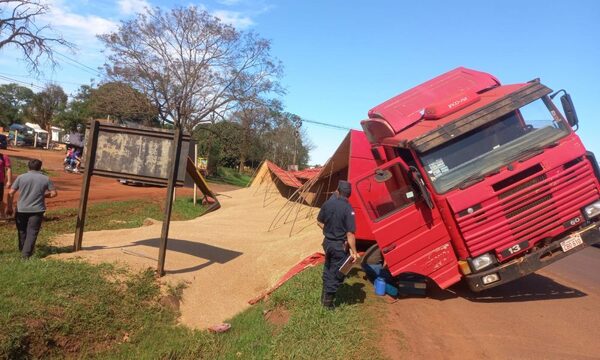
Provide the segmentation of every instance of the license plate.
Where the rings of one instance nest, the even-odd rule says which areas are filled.
[[[580,245],[583,244],[583,241],[580,234],[575,234],[570,237],[570,238],[565,240],[560,243],[563,252],[567,252]]]

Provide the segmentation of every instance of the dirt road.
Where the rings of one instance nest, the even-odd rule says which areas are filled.
[[[82,174],[67,173],[63,169],[63,162],[65,155],[64,151],[46,150],[27,148],[11,148],[1,151],[11,157],[30,158],[37,158],[42,160],[44,169],[49,170],[51,179],[55,184],[59,193],[58,197],[47,200],[48,209],[67,208],[76,208],[79,203],[82,179]],[[148,199],[163,201],[166,195],[166,189],[158,187],[141,187],[124,185],[113,179],[95,176],[91,180],[89,199],[91,203],[115,200]],[[230,185],[210,183],[211,189],[218,193],[233,190],[239,188]],[[186,188],[177,188],[177,194],[192,195],[193,190]]]
[[[391,359],[409,358],[440,359],[600,359],[600,249],[591,247],[575,254],[520,280],[477,294],[470,293],[465,286],[456,286],[447,291],[434,291],[430,298],[407,298],[386,306],[389,313],[382,348]]]

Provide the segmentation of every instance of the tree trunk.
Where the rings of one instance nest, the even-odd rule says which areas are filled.
[[[241,174],[243,172],[244,164],[246,160],[245,154],[244,156],[243,153],[240,157],[239,162],[240,160],[239,168],[238,172]]]
[[[48,125],[46,131],[48,132],[47,135],[46,149],[49,149],[50,147],[51,138],[52,134],[52,126],[50,125]]]

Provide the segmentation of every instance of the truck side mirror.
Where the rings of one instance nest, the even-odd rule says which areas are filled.
[[[392,178],[392,174],[391,171],[387,170],[376,169],[374,178],[377,183],[382,183],[387,181]]]
[[[569,94],[565,92],[565,94],[561,96],[560,100],[566,117],[569,124],[576,129],[578,128],[578,119],[575,108],[573,104],[572,100]]]

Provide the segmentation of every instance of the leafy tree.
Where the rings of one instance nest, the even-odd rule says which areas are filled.
[[[239,124],[239,128],[241,132],[239,147],[239,172],[241,173],[245,164],[248,159],[256,156],[263,152],[261,146],[261,137],[272,128],[275,113],[273,109],[279,110],[281,106],[280,102],[271,100],[273,101],[258,101],[242,103],[238,110],[231,115],[230,120]]]
[[[48,84],[41,92],[35,94],[31,106],[31,114],[34,122],[38,124],[50,134],[51,134],[51,128],[54,118],[62,112],[66,107],[68,98],[61,86],[53,84]],[[47,145],[49,145],[50,139],[49,135],[47,138]]]
[[[225,118],[230,111],[243,102],[251,101],[262,94],[281,91],[276,80],[281,75],[281,65],[270,56],[270,42],[251,32],[240,32],[195,6],[190,6],[164,11],[159,8],[148,9],[131,20],[124,21],[116,32],[99,36],[110,54],[105,69],[108,77],[112,80],[125,82],[146,95],[158,109],[160,119],[182,127],[189,131],[201,123]]]
[[[209,164],[209,173],[214,175],[217,166],[223,166],[243,169],[242,165],[249,166],[255,166],[265,159],[269,159],[285,169],[288,165],[297,164],[301,168],[305,168],[308,164],[310,151],[312,146],[301,126],[301,118],[296,115],[283,111],[279,102],[275,101],[270,103],[273,107],[247,108],[245,112],[239,111],[233,113],[229,120],[218,121],[213,124],[204,124],[197,127],[194,134],[199,144],[199,153],[203,156],[208,156]]]
[[[0,125],[6,127],[13,123],[22,123],[26,110],[29,106],[34,96],[33,90],[13,83],[10,84],[6,84],[0,85]]]
[[[129,85],[122,82],[108,82],[91,91],[89,102],[89,109],[91,114],[95,117],[100,117],[104,118],[110,116],[122,121],[129,121],[141,123],[147,126],[151,126],[153,122],[158,116],[158,112],[156,108],[145,95],[136,90]]]
[[[57,63],[54,57],[54,48],[58,46],[70,49],[74,48],[73,44],[63,39],[61,35],[55,33],[49,25],[41,26],[35,21],[49,12],[49,6],[45,1],[39,0],[0,0],[0,49],[10,46],[19,51],[27,64],[34,72],[39,72],[39,67],[44,59],[49,61],[52,66],[56,65]]]
[[[301,168],[307,167],[309,160],[309,153],[313,146],[310,142],[306,134],[301,127],[302,122],[300,117],[294,114],[287,112],[277,112],[275,118],[275,125],[271,131],[264,136],[263,140],[267,149],[264,156],[277,164],[283,168],[287,168],[288,165],[297,165]]]
[[[56,118],[56,124],[69,132],[75,131],[80,125],[85,125],[88,120],[92,117],[92,113],[90,109],[90,99],[93,88],[89,85],[82,85],[73,99],[68,104],[66,109],[58,114]]]

